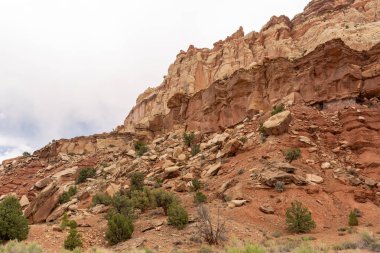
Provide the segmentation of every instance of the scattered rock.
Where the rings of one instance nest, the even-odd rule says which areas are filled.
[[[221,163],[219,161],[219,163],[211,165],[210,165],[206,168],[206,172],[205,176],[213,176],[217,175],[221,167]]]
[[[107,195],[113,197],[121,188],[122,187],[118,184],[112,183],[106,188],[105,192]]]
[[[268,204],[264,204],[260,206],[259,209],[262,212],[266,214],[274,214],[274,208]]]
[[[180,176],[180,167],[178,166],[173,166],[165,168],[164,173],[165,171],[165,178],[174,178]]]
[[[323,182],[324,181],[322,177],[312,174],[306,174],[306,180],[309,182],[311,182],[319,184]]]
[[[219,151],[216,157],[216,158],[220,158],[226,156],[232,156],[236,154],[236,153],[242,145],[242,144],[239,140],[235,139],[232,139],[226,143],[221,151]]]
[[[329,162],[325,162],[321,164],[321,168],[324,169],[328,169],[332,166],[331,165]]]
[[[53,181],[52,180],[50,177],[46,177],[38,181],[34,184],[35,188],[39,189],[43,189],[44,188]]]
[[[248,202],[247,200],[231,200],[229,203],[231,204],[228,206],[233,207],[238,207],[242,206]]]
[[[20,200],[19,202],[22,208],[29,205],[30,204],[29,200],[26,195],[23,195]]]

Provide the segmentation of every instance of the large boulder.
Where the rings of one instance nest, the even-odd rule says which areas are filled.
[[[46,218],[46,222],[49,222],[54,221],[58,219],[68,210],[70,206],[78,202],[77,198],[72,200],[58,207]]]
[[[36,182],[34,186],[36,187],[34,188],[41,189],[42,189],[46,187],[46,186],[52,182],[52,179],[50,177],[46,177]]]
[[[274,115],[264,122],[263,127],[264,130],[266,134],[271,135],[280,135],[286,132],[290,123],[292,118],[291,115],[290,111],[287,110]]]
[[[40,192],[40,193],[30,204],[25,210],[24,215],[33,223],[38,223],[45,222],[47,218],[50,214],[55,208],[58,204],[60,195],[63,193],[63,189],[58,186],[56,182],[53,182]]]
[[[260,173],[260,177],[259,178],[260,182],[268,186],[273,187],[274,187],[277,181],[279,181],[283,182],[287,184],[293,183],[297,185],[306,185],[307,181],[302,176],[293,174],[292,173],[288,173],[284,171],[276,170],[265,170]]]
[[[228,141],[224,146],[222,150],[218,152],[217,157],[218,158],[220,158],[226,156],[234,156],[242,145],[244,145],[240,141],[236,139],[231,139],[233,140]]]

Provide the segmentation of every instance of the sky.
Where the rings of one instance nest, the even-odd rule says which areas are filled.
[[[122,122],[135,103],[136,97],[147,88],[159,85],[171,64],[180,50],[186,50],[190,44],[200,47],[212,47],[213,43],[228,36],[242,26],[247,33],[253,30],[259,31],[272,15],[286,15],[291,18],[305,7],[309,0],[202,0],[185,1],[181,0],[141,0],[137,1],[115,0],[4,0],[0,2],[0,161],[12,157],[41,148],[52,140],[111,131]]]

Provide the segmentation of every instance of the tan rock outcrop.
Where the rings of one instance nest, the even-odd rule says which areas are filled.
[[[223,89],[223,81],[239,69],[250,69],[258,64],[261,65],[269,59],[283,57],[289,59],[295,59],[311,52],[321,45],[331,40],[339,38],[349,47],[355,50],[368,50],[380,41],[380,5],[378,0],[345,0],[339,1],[313,0],[306,7],[303,13],[299,14],[292,20],[284,16],[272,17],[260,32],[252,32],[245,35],[242,28],[226,39],[215,43],[212,49],[189,47],[187,51],[181,51],[174,62],[170,67],[161,85],[156,88],[150,88],[138,97],[136,105],[125,120],[124,125],[118,128],[118,132],[136,132],[149,130],[155,132],[173,128],[180,121],[186,119],[186,111],[195,111],[190,107],[197,106],[187,102],[192,96],[200,95],[199,92],[208,88],[217,81]],[[354,83],[348,72],[356,79],[360,73],[360,67],[355,65],[345,66],[346,70],[337,65],[339,70],[325,74],[322,78],[333,81],[329,76],[335,78],[341,75],[341,80],[338,85],[346,91],[341,95],[343,96],[357,88],[361,81]],[[300,87],[294,87],[305,83],[295,83],[293,79],[290,87],[281,85],[280,92],[283,97],[292,94],[291,90],[299,91]],[[259,97],[262,90],[268,87],[264,86],[257,89],[249,98],[253,110],[257,108],[260,102],[251,100]],[[365,91],[371,93],[378,91],[377,81],[365,81]],[[318,91],[314,90],[317,86],[311,85],[306,94],[302,94],[308,100],[316,99]],[[316,65],[304,74],[312,77],[324,69]],[[213,99],[214,92],[201,92],[202,99]],[[283,61],[284,66],[278,66],[277,72],[281,73],[289,66],[287,61]],[[287,82],[279,76],[273,75],[271,81]],[[274,101],[270,97],[262,106],[267,108]],[[226,113],[219,116],[225,121],[229,121],[230,113]],[[273,96],[279,90],[268,90],[269,96]],[[257,83],[267,82],[267,77],[263,76]],[[329,69],[339,61],[329,63]],[[213,110],[206,106],[202,106],[202,110]],[[225,95],[220,94],[223,106]],[[328,92],[322,98],[329,100]],[[234,111],[247,108],[234,107]],[[237,91],[243,95],[245,90]],[[245,100],[245,96],[241,96],[240,100]],[[303,81],[301,76],[298,81]],[[339,52],[329,52],[335,54]]]

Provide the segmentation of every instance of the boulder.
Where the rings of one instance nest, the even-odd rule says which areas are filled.
[[[280,162],[281,163],[273,163],[271,166],[276,169],[289,173],[296,173],[294,172],[298,169],[292,165],[288,163],[284,163]]]
[[[262,212],[266,214],[274,214],[274,208],[268,204],[264,204],[260,206],[259,209]]]
[[[46,186],[52,182],[52,179],[50,177],[46,177],[38,181],[34,184],[34,187],[38,189],[42,189],[46,187]]]
[[[306,180],[309,182],[320,184],[321,183],[324,181],[322,177],[312,174],[306,174]]]
[[[213,176],[217,175],[219,170],[220,170],[221,166],[221,165],[220,161],[219,163],[211,165],[209,165],[206,169],[206,171],[205,176]]]
[[[110,206],[106,206],[102,204],[98,205],[97,205],[93,207],[90,209],[91,213],[96,214],[104,213],[108,211],[110,208]]]
[[[239,140],[235,139],[232,139],[226,143],[221,151],[219,151],[216,157],[216,158],[220,158],[226,156],[232,156],[236,154],[239,149],[243,144]]]
[[[106,188],[105,193],[109,196],[113,197],[121,188],[122,187],[118,184],[112,183],[110,183],[110,185]]]
[[[63,193],[63,189],[58,186],[56,182],[52,182],[52,183],[43,189],[40,193],[31,203],[25,210],[24,215],[33,223],[38,223],[45,222],[46,219],[58,204],[60,195]]]
[[[283,111],[271,117],[263,123],[263,128],[266,134],[271,135],[280,135],[286,132],[287,132],[290,123],[292,118],[291,115],[290,111]]]
[[[321,164],[321,168],[324,169],[328,169],[332,166],[331,165],[329,162],[325,162]]]
[[[222,144],[223,143],[228,139],[230,135],[227,133],[223,133],[221,134],[217,134],[211,139],[207,142],[207,147],[218,144]]]
[[[20,204],[22,208],[28,206],[30,203],[28,197],[25,195],[23,195],[19,201]]]
[[[61,205],[54,210],[46,219],[46,222],[49,222],[54,221],[58,219],[67,211],[70,206],[74,204],[79,200],[76,199],[74,199],[70,201]]]
[[[233,200],[238,200],[245,199],[243,192],[243,184],[239,182],[235,184],[237,185],[232,186],[228,189],[224,191],[225,192],[221,194],[222,198],[226,201]],[[235,181],[230,182],[233,184],[234,182]]]
[[[172,167],[165,168],[164,172],[165,174],[165,178],[174,178],[180,176],[180,167],[178,166],[170,166]]]
[[[242,206],[248,202],[247,200],[232,200],[229,202],[229,206],[232,207],[238,207]]]
[[[277,181],[281,181],[287,184],[293,183],[297,185],[306,185],[307,181],[301,176],[289,173],[283,171],[273,170],[265,170],[260,173],[259,177],[259,181],[264,184],[271,187],[274,187]]]
[[[65,179],[68,179],[75,175],[78,169],[78,167],[76,166],[74,167],[65,169],[59,172],[58,172],[52,176],[52,177],[58,181]]]
[[[174,163],[170,160],[165,160],[162,166],[162,169],[165,169],[174,165]]]
[[[186,156],[184,153],[180,153],[182,154],[178,155],[177,160],[181,161],[185,161],[187,157]]]

